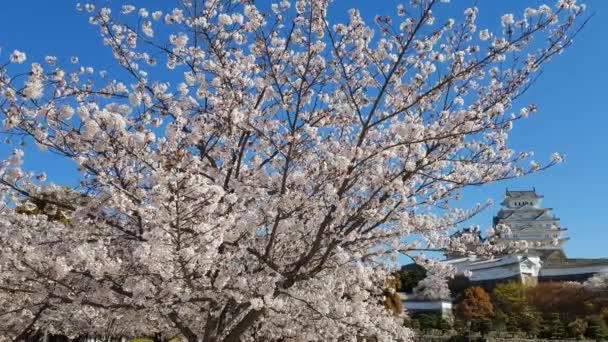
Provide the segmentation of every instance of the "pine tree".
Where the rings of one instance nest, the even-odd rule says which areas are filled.
[[[561,320],[559,314],[555,313],[553,313],[550,317],[548,326],[551,332],[551,337],[559,339],[560,338],[564,338],[566,335],[565,325],[564,324]]]

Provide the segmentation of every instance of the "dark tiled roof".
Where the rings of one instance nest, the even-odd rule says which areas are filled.
[[[481,239],[482,237],[481,232],[482,231],[476,228],[468,228],[468,227],[461,230],[459,230],[455,232],[450,236],[453,238],[457,238],[462,236],[466,234],[471,234],[475,235]]]
[[[549,259],[545,261],[544,267],[557,268],[580,267],[589,266],[604,265],[608,265],[608,258],[597,258],[593,259],[575,258],[569,258],[562,260],[555,260]]]
[[[513,213],[520,212],[532,212],[536,214],[536,218],[529,218],[527,219],[531,220],[542,217],[545,213],[552,211],[552,208],[526,208],[522,210],[522,209],[517,208],[517,209],[504,208],[499,210],[495,217],[501,219],[509,218]],[[554,218],[553,216],[552,219]]]
[[[520,197],[527,197],[531,196],[535,198],[542,198],[543,196],[536,193],[534,188],[531,190],[506,190],[506,196],[515,198]]]

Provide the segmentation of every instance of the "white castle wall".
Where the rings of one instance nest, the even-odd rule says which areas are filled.
[[[477,260],[475,257],[458,259],[447,262],[453,265],[459,273],[468,273],[469,280],[474,281],[501,279],[519,276],[523,274],[529,275],[534,277],[538,276],[541,265],[540,258],[533,256],[528,256],[512,255],[503,258],[484,260]]]

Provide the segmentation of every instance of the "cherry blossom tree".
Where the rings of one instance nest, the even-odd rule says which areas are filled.
[[[321,340],[374,336],[380,340],[408,339],[411,333],[377,299],[399,253],[410,255],[419,249],[462,249],[471,242],[448,238],[452,229],[486,207],[458,209],[454,204],[464,188],[530,174],[562,160],[557,154],[545,163],[531,162],[529,153],[512,151],[506,140],[514,122],[536,111],[536,106],[514,102],[530,85],[543,64],[568,47],[584,23],[584,7],[573,0],[561,0],[553,7],[528,8],[522,15],[504,14],[499,32],[476,27],[477,8],[469,8],[454,19],[439,19],[447,1],[413,0],[397,8],[395,14],[369,20],[353,8],[343,23],[328,19],[329,0],[284,0],[267,7],[245,0],[181,0],[174,9],[148,9],[127,5],[111,9],[79,4],[112,53],[118,67],[109,72],[51,56],[27,66],[27,53],[15,50],[0,65],[0,101],[4,130],[10,139],[31,143],[77,165],[79,185],[70,189],[47,180],[43,170],[23,170],[24,150],[17,149],[0,167],[0,271],[0,339],[21,339],[37,329],[70,335],[105,332],[110,327],[123,336],[180,336],[190,341]],[[480,249],[492,253],[497,246],[485,242]]]

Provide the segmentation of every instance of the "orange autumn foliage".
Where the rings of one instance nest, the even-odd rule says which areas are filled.
[[[525,289],[526,301],[543,314],[556,313],[560,313],[575,317],[580,317],[594,313],[598,309],[594,307],[593,294],[577,283],[571,283],[557,282],[553,283],[541,283],[536,286]]]
[[[482,287],[473,287],[465,289],[456,308],[460,317],[467,319],[472,319],[487,318],[493,314],[494,309],[489,295]]]

